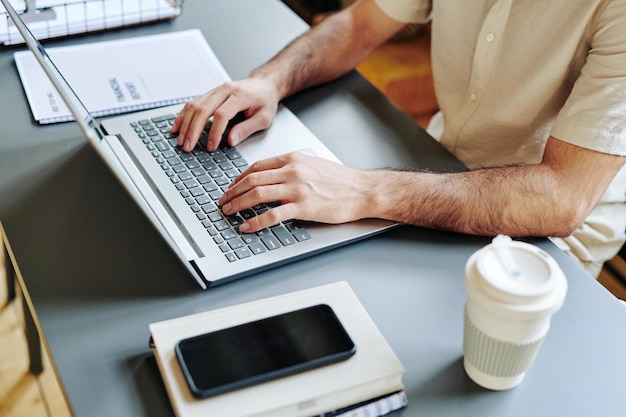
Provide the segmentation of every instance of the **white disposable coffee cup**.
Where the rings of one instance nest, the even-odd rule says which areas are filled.
[[[465,271],[465,285],[468,296],[465,311],[464,339],[463,344],[465,370],[469,377],[478,384],[491,390],[505,390],[515,387],[521,382],[536,356],[549,328],[552,315],[562,307],[567,289],[567,280],[556,262],[548,253],[533,245],[513,240],[507,236],[499,235],[488,245],[473,254],[467,261]]]

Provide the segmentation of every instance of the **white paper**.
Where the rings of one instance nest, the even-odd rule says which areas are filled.
[[[198,29],[132,38],[46,49],[49,55],[63,76],[88,110],[96,117],[122,113],[187,101],[231,79]],[[42,124],[62,121],[73,120],[71,113],[33,55],[28,51],[15,52],[15,60],[34,118]]]

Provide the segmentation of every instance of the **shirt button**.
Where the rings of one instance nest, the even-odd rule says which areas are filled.
[[[476,102],[477,100],[477,94],[474,92],[472,92],[469,96],[469,100],[472,102]]]
[[[488,35],[487,33],[486,40],[488,42],[493,42],[495,39],[495,35],[493,33],[489,33]]]

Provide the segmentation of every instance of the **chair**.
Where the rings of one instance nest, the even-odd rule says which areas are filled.
[[[43,371],[43,362],[40,337],[32,314],[23,291],[20,292],[21,297],[23,314],[25,325],[25,330],[29,356],[29,371],[34,375],[40,375]],[[2,249],[2,262],[0,266],[5,268],[6,287],[7,293],[6,302],[7,306],[17,298],[17,291],[16,289],[18,280],[21,275],[16,263],[4,229],[0,222],[0,246]]]

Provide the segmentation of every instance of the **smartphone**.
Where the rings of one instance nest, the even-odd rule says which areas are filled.
[[[330,364],[345,360],[355,354],[356,347],[330,306],[323,304],[313,306],[178,341],[175,347],[176,355],[190,389],[195,397],[204,398]]]

